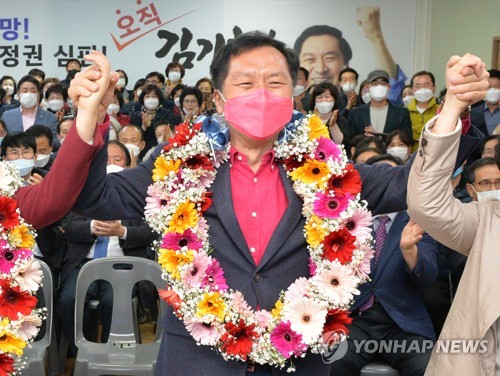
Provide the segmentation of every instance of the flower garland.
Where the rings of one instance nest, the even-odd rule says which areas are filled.
[[[360,293],[355,287],[368,279],[372,256],[371,215],[366,208],[366,203],[360,200],[361,181],[358,173],[348,161],[343,148],[330,140],[328,130],[317,116],[311,114],[299,119],[295,113],[294,118],[285,128],[274,148],[276,158],[283,163],[288,175],[292,179],[294,191],[303,199],[302,213],[306,220],[304,234],[310,256],[310,277],[299,278],[281,293],[272,311],[254,310],[249,306],[241,292],[232,290],[226,283],[223,270],[214,256],[209,241],[208,226],[203,214],[211,204],[211,194],[208,190],[215,178],[217,167],[228,160],[230,147],[227,138],[227,130],[221,130],[213,119],[202,117],[193,125],[185,123],[177,127],[175,137],[171,139],[155,162],[153,181],[148,190],[145,211],[147,223],[162,235],[161,241],[157,242],[158,258],[169,288],[161,292],[162,298],[172,305],[177,316],[182,319],[187,329],[198,344],[210,346],[219,351],[225,359],[253,360],[258,363],[282,368],[290,361],[288,371],[295,371],[292,358],[305,356],[306,351],[318,353],[346,338],[348,331],[346,327],[351,321],[348,310],[353,301],[353,296]]]
[[[42,272],[39,264],[33,257],[32,250],[35,244],[35,233],[31,226],[25,223],[20,214],[14,195],[23,182],[16,167],[12,164],[7,162],[0,162],[0,376],[11,374],[23,367],[22,356],[23,350],[36,336],[44,318],[46,309],[36,309],[37,300],[35,293],[39,289],[42,279]]]

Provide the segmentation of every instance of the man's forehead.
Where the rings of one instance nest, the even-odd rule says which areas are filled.
[[[486,179],[496,179],[500,178],[500,168],[499,170],[496,164],[489,164],[484,166],[483,166],[476,169],[475,174],[476,181],[480,181]]]
[[[336,37],[326,34],[321,35],[317,35],[309,37],[303,42],[301,50],[301,56],[306,53],[313,51],[330,52],[336,52],[340,51],[339,45],[339,41]]]

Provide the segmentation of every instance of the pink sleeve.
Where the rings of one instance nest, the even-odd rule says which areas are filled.
[[[60,219],[69,212],[80,194],[87,179],[92,159],[96,152],[104,146],[103,136],[109,127],[109,118],[106,117],[105,122],[97,126],[92,145],[82,140],[79,136],[74,122],[67,135],[49,172],[40,184],[20,188],[16,193],[16,199],[22,215],[26,222],[37,228],[41,228],[51,224]]]

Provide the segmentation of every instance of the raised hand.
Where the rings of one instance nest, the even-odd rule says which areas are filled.
[[[422,228],[417,224],[411,220],[410,220],[403,230],[401,236],[400,244],[400,248],[404,251],[408,251],[413,249],[416,245],[422,238],[424,232]]]
[[[364,6],[357,9],[357,16],[356,21],[358,25],[362,27],[365,35],[370,40],[381,36],[382,34],[380,26],[380,8],[373,6]]]

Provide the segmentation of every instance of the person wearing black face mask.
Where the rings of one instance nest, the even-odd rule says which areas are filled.
[[[66,65],[66,69],[67,75],[65,79],[60,81],[61,86],[65,87],[63,88],[68,88],[72,79],[75,77],[76,73],[80,72],[81,68],[81,64],[79,60],[71,58],[67,61]]]

